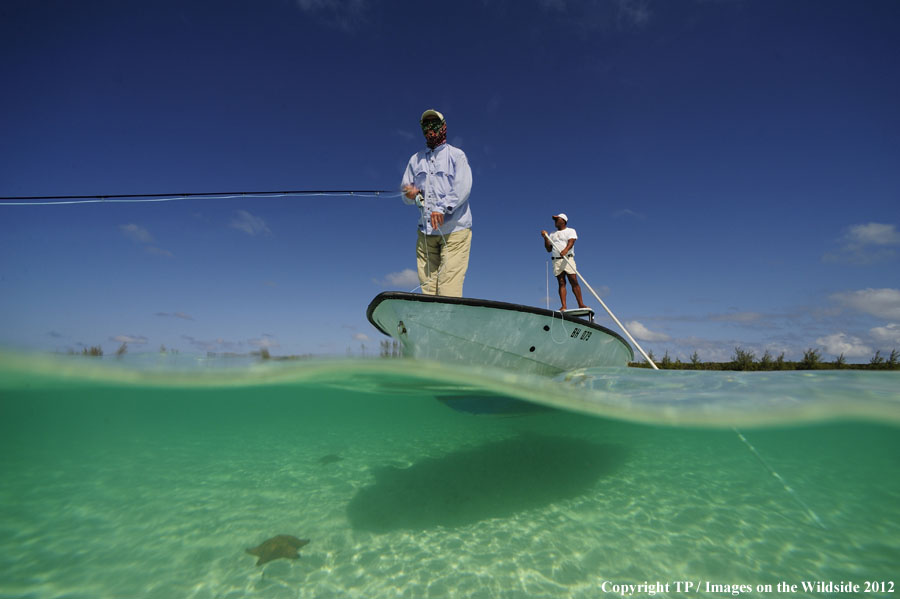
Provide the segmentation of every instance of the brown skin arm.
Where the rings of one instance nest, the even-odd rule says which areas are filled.
[[[570,239],[567,244],[565,248],[560,253],[561,256],[567,256],[570,251],[574,245],[576,239]]]
[[[545,249],[549,252],[553,251],[553,246],[549,239],[548,234],[546,230],[542,230],[541,234],[544,240]],[[574,245],[576,239],[570,239],[564,249],[560,253],[561,256],[566,256]]]
[[[542,230],[541,233],[542,237],[544,241],[545,248],[547,252],[551,252],[553,248],[548,236],[548,232],[546,230]]]

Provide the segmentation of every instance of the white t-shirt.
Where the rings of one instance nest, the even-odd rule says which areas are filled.
[[[577,234],[574,228],[568,227],[564,229],[555,231],[549,234],[550,239],[554,248],[551,253],[552,257],[560,258],[559,249],[564,249],[570,239],[577,239]],[[574,245],[569,255],[574,257]]]

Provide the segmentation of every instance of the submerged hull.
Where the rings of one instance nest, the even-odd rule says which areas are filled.
[[[634,358],[633,350],[627,342],[615,332],[587,320],[555,311],[515,304],[465,298],[455,298],[398,292],[386,292],[375,297],[368,307],[367,316],[370,322],[383,333],[398,340],[403,346],[405,355],[421,359],[494,367],[545,375],[553,375],[575,368],[625,366]]]

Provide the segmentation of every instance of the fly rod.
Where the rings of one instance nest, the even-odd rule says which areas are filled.
[[[61,195],[33,196],[10,196],[0,197],[0,206],[29,206],[107,203],[145,203],[190,200],[211,200],[316,196],[392,197],[396,193],[384,190],[284,190],[282,191],[246,191],[133,194]]]
[[[784,478],[773,469],[757,450],[736,427],[732,427],[733,431],[769,473],[780,482],[785,490],[806,512],[815,523],[824,530],[828,529],[819,517],[797,494],[787,483]]]
[[[322,195],[329,194],[340,195],[377,194],[392,193],[385,190],[284,190],[280,191],[245,191],[211,192],[165,193],[141,194],[109,194],[75,195],[22,196],[0,197],[0,201],[25,201],[94,199],[104,200],[113,199],[150,198],[173,197],[182,197],[187,198],[205,196],[244,196],[291,195]]]

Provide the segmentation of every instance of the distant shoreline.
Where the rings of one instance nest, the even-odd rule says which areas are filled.
[[[659,369],[671,370],[722,371],[758,371],[762,372],[822,370],[891,371],[900,369],[900,353],[895,348],[886,358],[878,350],[868,363],[847,363],[842,354],[835,361],[822,361],[820,351],[812,348],[805,351],[803,359],[799,361],[786,361],[783,354],[774,359],[768,351],[759,359],[752,353],[737,347],[731,360],[722,362],[706,362],[700,361],[696,351],[689,361],[685,362],[679,359],[672,360],[666,352],[662,359],[655,359],[652,351],[648,354]],[[266,348],[248,353],[224,352],[207,352],[205,358],[254,358],[263,361],[296,361],[330,357],[312,354],[273,356]],[[379,354],[362,355],[363,358],[373,358],[390,359],[403,358],[402,346],[397,342],[382,342]],[[80,352],[70,351],[66,355],[93,357],[103,357],[103,351],[100,345],[84,349]],[[632,361],[627,364],[628,367],[650,369],[650,364],[645,361]],[[127,351],[127,346],[123,343],[116,353],[116,357],[122,357]],[[160,354],[180,354],[178,350],[161,348]]]
[[[745,368],[735,367],[731,362],[705,362],[698,365],[676,361],[669,364],[657,363],[658,368],[662,370],[733,371],[753,371],[768,372],[814,370],[845,370],[868,371],[893,371],[900,370],[900,365],[876,365],[857,363],[845,363],[841,365],[837,365],[833,362],[822,363],[812,368],[802,366],[799,362],[787,362],[781,367],[772,366],[766,367],[761,367],[757,364],[754,368]],[[630,362],[627,367],[633,368],[652,369],[648,362]]]
[[[654,359],[651,351],[649,355],[660,369],[677,370],[734,371],[762,371],[766,372],[808,370],[847,370],[880,371],[900,370],[900,353],[895,348],[886,358],[878,350],[868,363],[847,363],[842,355],[832,362],[822,361],[820,351],[811,348],[805,351],[802,361],[786,361],[783,354],[774,359],[767,351],[758,361],[754,354],[737,347],[731,360],[726,362],[700,362],[696,351],[689,362],[683,362],[679,359],[672,360],[667,353],[658,361]],[[637,368],[652,368],[648,362],[630,362],[627,366]]]

